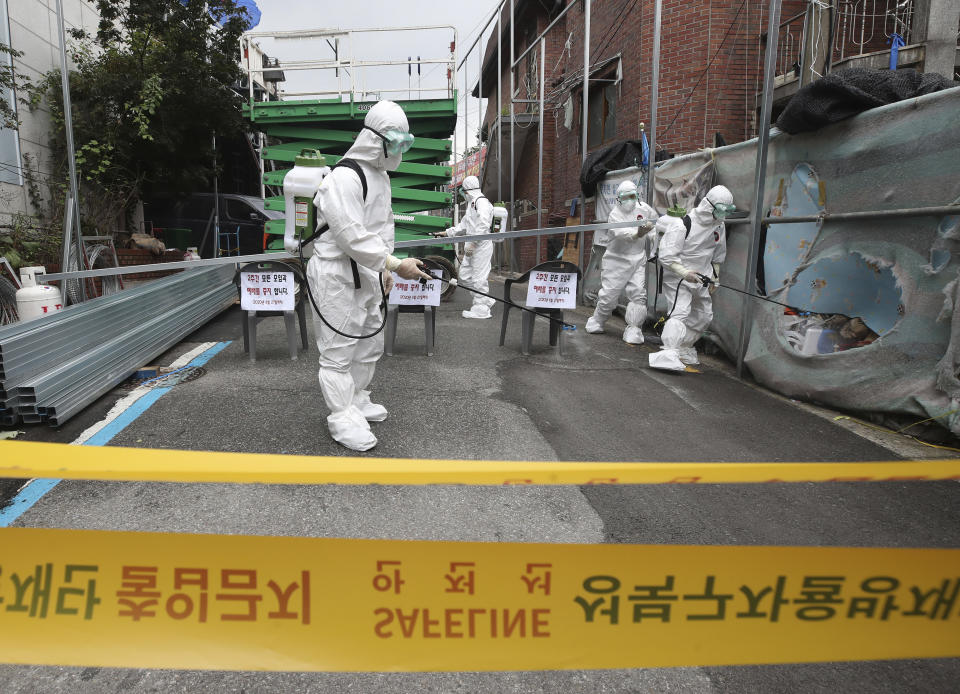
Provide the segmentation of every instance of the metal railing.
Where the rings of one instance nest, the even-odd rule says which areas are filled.
[[[837,0],[835,39],[833,49],[834,61],[888,49],[893,34],[898,34],[907,46],[913,42],[914,0]]]
[[[269,71],[334,71],[336,88],[322,88],[317,90],[292,92],[280,90],[280,97],[347,97],[350,102],[377,100],[385,94],[410,92],[417,92],[419,98],[442,95],[452,99],[455,88],[457,32],[455,27],[448,25],[342,30],[322,29],[272,32],[247,32],[240,37],[241,68],[248,76],[250,104],[255,102],[253,86],[254,76]],[[360,34],[416,32],[421,33],[425,31],[449,31],[452,37],[449,54],[439,57],[422,57],[393,60],[355,60],[354,39]],[[446,78],[441,86],[434,86],[409,83],[407,88],[371,86],[368,82],[369,69],[403,65],[414,66],[419,70],[424,66],[446,66]],[[284,59],[275,55],[280,45],[271,48],[271,66],[256,66],[252,55],[261,51],[255,39],[271,39],[277,41],[317,41],[317,56],[325,51],[333,57],[308,59]],[[421,78],[432,75],[430,69]]]
[[[779,28],[778,46],[775,70],[775,78],[788,75],[799,76],[802,63],[802,56],[807,13],[801,12],[780,23]]]
[[[797,14],[781,22],[779,26],[775,77],[799,76],[804,60],[804,48],[808,43],[807,31],[826,32],[833,30],[832,51],[832,60],[836,62],[871,53],[888,50],[895,34],[902,38],[902,46],[914,43],[914,0],[835,0],[833,15],[828,14],[830,7],[814,0],[806,11]],[[809,19],[814,10],[814,21]]]

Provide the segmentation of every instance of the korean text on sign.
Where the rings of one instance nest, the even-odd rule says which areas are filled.
[[[251,271],[241,273],[241,308],[246,311],[292,311],[295,307],[295,286],[292,272]]]
[[[394,273],[394,285],[389,296],[389,304],[393,305],[418,306],[439,306],[441,294],[441,284],[440,280],[427,281],[423,284],[418,280],[404,280]],[[439,270],[430,270],[430,273],[438,278],[443,273]]]
[[[886,548],[594,545],[440,542],[236,536],[4,528],[0,530],[0,663],[196,669],[268,669],[307,671],[576,669],[758,664],[929,657],[960,657],[960,550]]]
[[[531,308],[539,308],[572,309],[576,307],[577,277],[576,273],[563,273],[535,271],[531,273],[527,294],[526,305]]]

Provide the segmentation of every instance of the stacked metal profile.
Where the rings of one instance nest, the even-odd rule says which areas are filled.
[[[25,423],[47,422],[58,426],[128,377],[138,368],[158,356],[231,305],[236,297],[233,266],[218,266],[186,271],[115,294],[87,301],[41,319],[0,328],[0,424],[11,426],[21,417]]]

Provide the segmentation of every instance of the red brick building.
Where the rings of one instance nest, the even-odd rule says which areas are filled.
[[[659,155],[687,153],[722,142],[729,144],[755,137],[769,0],[663,0],[657,142]],[[650,128],[650,117],[654,0],[593,0],[591,7],[588,153],[617,140],[638,139],[640,122]],[[904,33],[908,46],[901,50],[901,67],[910,64],[911,46],[926,39],[926,24],[914,16],[913,3],[893,3],[892,8],[908,6],[908,13],[892,20],[889,7],[866,17],[860,3],[844,0],[813,6],[802,0],[784,0],[781,11],[776,96],[782,103],[798,88],[802,62],[808,81],[827,68],[823,63],[886,66],[888,34],[895,30]],[[584,2],[576,3],[546,35],[542,224],[562,226],[580,189],[584,19]],[[472,93],[489,99],[482,132],[489,149],[482,184],[489,198],[510,199],[509,152],[510,2],[502,10],[501,64],[502,93],[497,101],[497,32],[495,26],[484,53],[482,79]],[[538,103],[515,103],[514,195],[519,228],[535,228],[538,179]],[[568,2],[515,0],[514,55],[520,56],[561,11]],[[514,99],[536,102],[539,97],[539,49],[538,45],[517,65]],[[520,242],[514,267],[527,268],[534,263],[535,240]],[[504,163],[502,169],[495,153],[500,129]],[[593,220],[592,206],[588,199],[587,220]],[[830,61],[826,61],[826,46],[832,46]],[[497,194],[498,168],[503,184]],[[810,23],[816,31],[804,31]]]

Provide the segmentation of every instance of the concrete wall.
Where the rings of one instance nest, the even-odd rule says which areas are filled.
[[[0,224],[7,223],[16,212],[34,214],[23,179],[15,170],[25,166],[24,154],[28,155],[32,172],[26,172],[41,182],[45,182],[54,167],[50,145],[50,121],[49,108],[44,104],[33,112],[20,104],[18,110],[22,124],[18,133],[14,134],[18,147],[3,146],[0,150],[0,159],[5,176],[0,176]],[[60,67],[59,39],[55,0],[0,0],[0,7],[5,6],[9,19],[10,45],[24,54],[14,61],[14,70],[36,82],[43,74]],[[81,28],[95,34],[99,20],[94,4],[85,0],[62,0],[65,25],[69,28]]]

